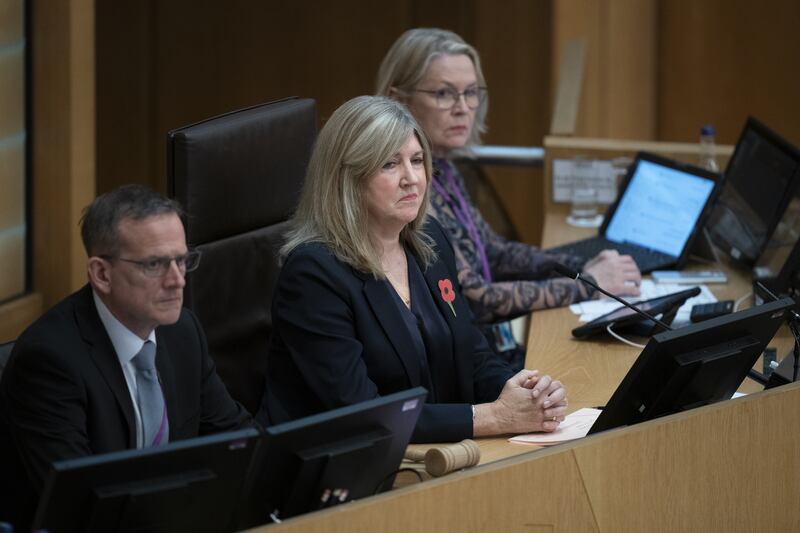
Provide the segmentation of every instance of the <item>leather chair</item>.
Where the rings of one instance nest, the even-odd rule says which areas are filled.
[[[316,134],[316,106],[314,100],[290,98],[229,113],[169,132],[167,136],[168,181],[169,195],[180,202],[186,213],[185,223],[188,244],[203,252],[199,268],[187,276],[184,304],[196,313],[206,332],[210,353],[216,363],[218,372],[232,396],[255,415],[263,395],[268,346],[272,327],[271,300],[279,269],[277,255],[289,217],[295,209]]]

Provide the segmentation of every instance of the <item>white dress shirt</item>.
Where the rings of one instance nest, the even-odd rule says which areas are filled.
[[[93,298],[100,318],[109,336],[118,358],[128,387],[134,409],[136,426],[136,448],[144,448],[144,439],[142,421],[137,401],[137,392],[136,373],[132,360],[142,348],[145,341],[132,332],[119,321],[104,304],[97,294],[93,290]],[[156,341],[154,330],[152,330],[147,339],[155,345]]]

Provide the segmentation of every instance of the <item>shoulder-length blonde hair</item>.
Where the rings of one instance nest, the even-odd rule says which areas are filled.
[[[415,135],[422,148],[426,178],[426,186],[418,216],[401,230],[400,239],[427,267],[435,258],[430,239],[423,233],[428,204],[431,169],[430,147],[419,125],[405,106],[392,99],[378,96],[359,96],[345,103],[334,112],[319,133],[310,160],[298,207],[280,254],[284,258],[299,245],[309,242],[320,242],[328,246],[339,259],[360,271],[373,274],[378,278],[385,278],[378,245],[370,236],[365,191],[369,179],[406,144],[411,135]]]
[[[376,83],[376,94],[388,96],[393,88],[404,96],[409,96],[424,76],[431,62],[442,55],[465,55],[469,57],[475,68],[478,85],[482,87],[487,85],[482,71],[478,51],[453,32],[436,28],[417,28],[405,32],[395,42],[385,56],[379,68]],[[467,145],[480,144],[480,135],[486,131],[486,120],[489,100],[487,95],[475,111],[475,121]]]

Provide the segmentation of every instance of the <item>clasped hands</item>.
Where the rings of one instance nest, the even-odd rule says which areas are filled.
[[[538,371],[524,369],[507,381],[497,400],[491,403],[476,406],[476,417],[474,427],[474,436],[483,436],[503,434],[517,434],[541,431],[553,432],[565,418],[567,406],[566,390],[560,381],[554,380],[548,375],[541,376]]]

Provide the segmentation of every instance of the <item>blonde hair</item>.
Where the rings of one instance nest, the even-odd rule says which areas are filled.
[[[376,83],[376,94],[389,96],[392,88],[406,96],[410,95],[424,76],[431,62],[442,55],[467,55],[474,65],[479,87],[485,87],[486,83],[481,67],[479,56],[475,48],[468,44],[458,35],[453,32],[436,28],[418,28],[407,31],[401,35],[388,51],[379,68]],[[488,111],[488,94],[475,111],[475,120],[467,145],[480,144],[480,134],[486,131],[486,118]]]
[[[359,96],[345,103],[334,112],[319,133],[312,153],[297,210],[293,217],[281,254],[284,258],[299,245],[309,242],[320,242],[328,246],[338,259],[360,271],[373,274],[378,278],[385,277],[380,259],[381,251],[370,235],[365,193],[368,180],[406,144],[411,135],[415,135],[422,148],[427,184],[431,183],[431,157],[429,145],[420,127],[405,106],[389,98],[377,96]],[[400,241],[411,249],[426,267],[436,258],[430,240],[423,232],[429,195],[426,185],[420,209],[415,219],[404,227],[400,235]]]

